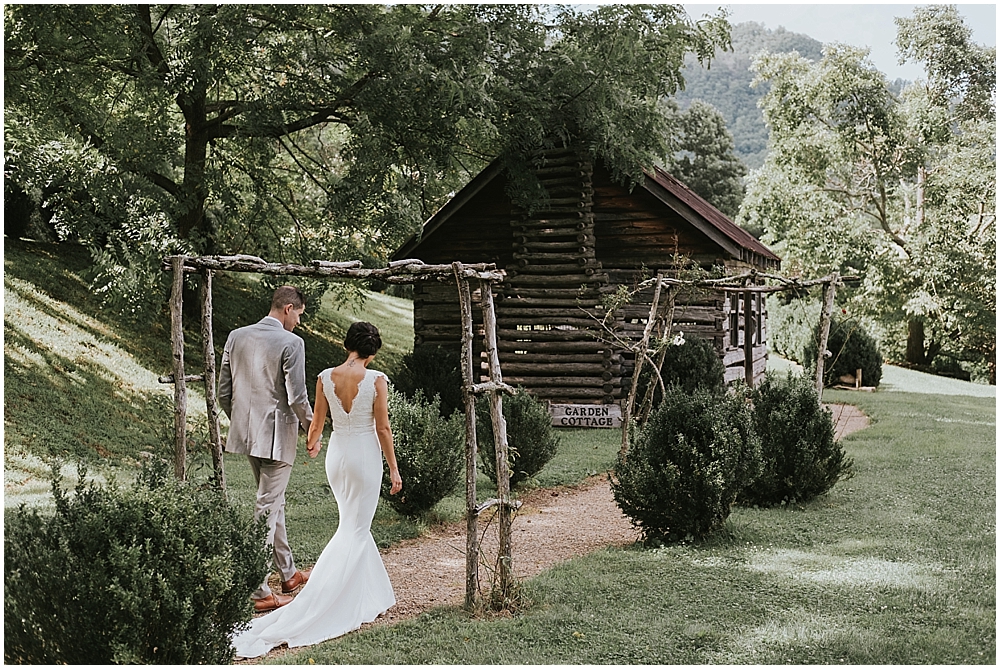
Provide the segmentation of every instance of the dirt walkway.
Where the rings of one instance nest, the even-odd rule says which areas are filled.
[[[534,490],[521,497],[522,505],[512,526],[514,547],[514,571],[521,578],[534,576],[553,565],[607,546],[624,545],[637,541],[639,535],[617,506],[613,498],[606,474],[588,478],[578,487]],[[423,536],[396,544],[383,552],[383,559],[398,602],[371,625],[390,624],[414,617],[427,610],[441,605],[460,605],[464,599],[465,577],[465,526],[463,522],[433,529]],[[832,410],[837,440],[867,426],[870,419],[852,405],[827,405]],[[496,555],[496,539],[488,534],[484,542],[485,556]],[[283,648],[270,652],[266,657],[275,657],[288,651]],[[489,578],[484,569],[480,578]]]
[[[826,404],[825,407],[831,410],[835,429],[835,439],[839,441],[845,436],[869,426],[871,420],[855,406],[846,404]]]
[[[513,543],[515,547],[514,572],[521,578],[533,577],[552,565],[606,546],[630,544],[639,536],[614,502],[606,476],[594,476],[576,487],[553,490],[538,490],[521,497],[522,505],[512,525]],[[398,601],[380,620],[391,622],[414,616],[429,608],[445,604],[462,604],[465,587],[465,522],[433,531],[428,535],[396,544],[382,555]],[[488,531],[483,548],[485,556],[496,556],[496,537]],[[480,578],[489,578],[484,569]]]

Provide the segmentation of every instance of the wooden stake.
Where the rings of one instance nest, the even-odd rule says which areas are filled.
[[[745,380],[748,387],[752,388],[754,384],[753,340],[753,334],[755,330],[753,321],[752,294],[749,290],[743,293],[744,309],[744,321],[743,325],[744,335],[744,366]]]
[[[629,427],[639,380],[640,373],[645,362],[649,339],[655,322],[663,280],[663,274],[658,272],[653,296],[647,321],[639,347],[636,353],[635,367],[633,371],[631,388],[627,398],[622,420],[622,439],[620,451],[620,455],[624,458],[627,452],[629,444]]]
[[[467,523],[466,574],[466,587],[465,608],[471,611],[475,606],[478,590],[479,543],[477,524],[476,481],[477,470],[476,466],[477,448],[475,396],[472,390],[474,383],[473,358],[473,336],[471,295],[468,282],[464,277],[463,264],[455,261],[452,265],[457,286],[461,311],[462,329],[461,363],[463,380],[463,396],[465,412],[466,452],[466,513]]]
[[[661,337],[665,339],[669,337],[672,331],[673,321],[673,317],[675,306],[675,291],[673,286],[668,285],[666,288],[666,298],[667,304],[666,315],[662,320],[663,325]],[[637,414],[640,423],[645,423],[652,409],[654,395],[657,386],[651,382],[647,388],[645,396]],[[667,352],[667,347],[663,346],[657,355],[654,364],[656,369],[662,368]]]
[[[219,423],[219,412],[216,394],[216,371],[213,328],[212,279],[213,271],[205,268],[202,272],[201,292],[202,314],[202,335],[204,367],[205,396],[212,458],[215,477],[215,485],[224,492],[226,487],[222,445]]]
[[[174,415],[175,435],[175,476],[182,481],[186,479],[186,386],[184,368],[184,348],[182,314],[184,274],[184,256],[173,256],[171,260],[173,275],[172,291],[170,300],[171,320],[171,340],[173,356],[174,397],[175,403]]]
[[[487,393],[489,403],[495,443],[499,524],[498,586],[504,600],[510,595],[513,582],[511,527],[512,519],[509,484],[508,446],[506,424],[502,411],[502,391],[498,388]],[[485,345],[491,382],[498,385],[502,384],[502,376],[497,348],[496,333],[496,320],[491,282],[484,281],[481,285],[481,301],[485,338]]]
[[[816,387],[819,400],[822,401],[822,395],[824,387],[824,378],[825,356],[831,322],[831,318],[839,275],[835,272],[830,276],[830,281],[824,284],[824,294],[819,326],[819,338],[816,371]]]

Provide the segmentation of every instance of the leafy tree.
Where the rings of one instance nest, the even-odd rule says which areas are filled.
[[[694,100],[688,108],[677,115],[677,151],[667,168],[675,176],[725,214],[735,219],[744,195],[743,177],[747,174],[746,168],[736,155],[733,137],[727,128],[725,120],[719,111],[709,104],[700,100]]]
[[[542,194],[529,173],[525,151],[544,143],[582,141],[624,180],[665,153],[669,127],[659,99],[678,90],[686,53],[705,61],[729,41],[724,15],[693,22],[679,5],[602,6],[590,11],[525,5],[402,5],[5,5],[5,161],[21,188],[53,212],[51,224],[61,239],[78,239],[93,248],[101,271],[96,284],[114,295],[163,294],[158,259],[167,252],[250,253],[292,262],[314,257],[382,259],[454,190],[491,159],[502,155],[516,196],[528,202]]]
[[[914,18],[901,20],[898,43],[904,56],[921,59],[928,73],[928,82],[918,81],[895,96],[887,79],[869,62],[866,50],[840,45],[826,46],[822,60],[814,64],[794,54],[763,54],[754,62],[758,80],[770,86],[761,103],[771,135],[769,157],[750,177],[747,197],[740,217],[742,225],[764,227],[767,241],[786,259],[785,269],[820,274],[833,269],[865,276],[862,285],[849,299],[857,313],[876,323],[887,355],[916,364],[929,364],[939,354],[991,366],[995,347],[995,193],[994,116],[995,68],[993,51],[971,43],[969,31],[953,8],[932,7],[915,9]]]

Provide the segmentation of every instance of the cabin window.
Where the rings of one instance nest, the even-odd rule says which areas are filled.
[[[739,346],[740,314],[739,306],[740,300],[739,294],[735,292],[729,292],[730,311],[729,316],[730,338],[730,346],[735,347]]]

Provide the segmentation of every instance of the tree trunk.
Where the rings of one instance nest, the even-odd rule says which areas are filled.
[[[924,344],[924,325],[922,320],[918,318],[911,318],[908,322],[908,334],[906,350],[906,361],[911,364],[922,365],[926,364]]]
[[[208,194],[205,182],[209,137],[206,133],[207,115],[206,107],[207,91],[203,84],[197,83],[189,93],[183,94],[178,99],[178,104],[183,112],[185,123],[185,148],[182,193],[180,204],[182,212],[177,221],[179,237],[186,240],[191,238],[194,232],[202,233],[196,236],[205,238],[209,247],[214,246],[209,231],[201,229],[205,220],[205,206]],[[209,252],[212,250],[207,248],[198,251]]]
[[[925,364],[930,365],[937,354],[941,351],[942,345],[941,343],[932,339],[928,344],[926,348],[925,357],[924,355]]]
[[[207,141],[194,134],[189,123],[186,129],[189,134],[185,149],[185,161],[183,191],[184,195],[181,204],[182,210],[177,223],[179,237],[184,240],[191,238],[192,232],[199,231],[204,221],[204,213],[207,194],[204,184],[205,167],[207,159],[208,145]]]

